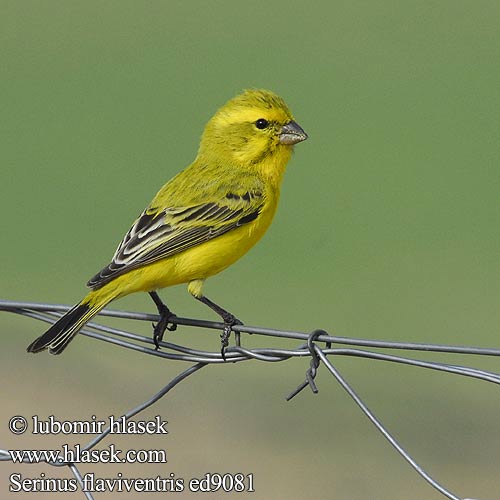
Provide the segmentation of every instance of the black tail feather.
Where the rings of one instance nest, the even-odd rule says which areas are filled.
[[[70,310],[54,324],[42,335],[30,344],[27,348],[28,352],[36,353],[49,348],[49,352],[53,354],[60,354],[78,332],[83,325],[88,321],[93,314],[92,307],[87,304],[79,303]]]

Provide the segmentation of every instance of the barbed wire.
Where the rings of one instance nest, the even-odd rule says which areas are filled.
[[[362,400],[330,360],[329,356],[349,356],[401,364],[475,378],[500,385],[500,374],[472,367],[424,360],[403,356],[378,352],[377,349],[460,354],[486,356],[500,356],[500,349],[466,346],[386,341],[332,336],[325,331],[317,329],[309,333],[242,325],[234,325],[236,344],[227,348],[224,361],[220,352],[203,351],[165,341],[160,342],[161,350],[155,350],[153,339],[120,329],[90,322],[79,332],[86,336],[145,354],[194,364],[181,372],[152,397],[130,410],[121,417],[127,420],[154,404],[178,384],[201,369],[211,364],[225,364],[256,360],[267,362],[279,362],[298,357],[310,357],[310,363],[303,382],[287,396],[289,401],[307,387],[317,394],[316,376],[321,363],[354,401],[363,413],[381,434],[423,479],[445,497],[454,500],[474,500],[458,496],[442,485],[421,467],[393,436]],[[21,315],[52,324],[71,307],[60,304],[49,304],[0,300],[0,310]],[[241,345],[241,334],[252,334],[276,338],[303,341],[300,345],[292,349],[282,348],[246,348]],[[104,309],[99,315],[132,320],[154,322],[159,320],[159,315]],[[176,324],[185,326],[206,328],[221,331],[223,324],[219,322],[177,317]],[[94,500],[92,493],[84,489],[82,477],[75,463],[59,461],[55,462],[41,459],[45,463],[57,467],[65,466],[70,469],[87,499]],[[81,449],[90,451],[112,431],[110,425]],[[0,461],[14,462],[9,450],[0,449]],[[333,344],[343,346],[332,348]],[[319,343],[326,345],[320,348]]]

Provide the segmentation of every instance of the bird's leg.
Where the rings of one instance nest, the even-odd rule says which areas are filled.
[[[225,362],[226,359],[225,356],[225,351],[228,346],[229,342],[228,342],[233,325],[240,325],[244,324],[231,313],[227,311],[206,297],[202,295],[200,296],[195,296],[195,298],[203,303],[209,307],[221,317],[224,323],[224,327],[220,337],[221,339],[221,354]],[[240,345],[240,341],[239,334],[235,333],[237,345]]]
[[[160,348],[159,343],[162,341],[165,330],[173,331],[177,329],[177,324],[175,323],[176,315],[170,311],[170,309],[162,301],[159,296],[156,292],[153,291],[148,293],[156,304],[160,318],[156,326],[153,322],[154,333],[153,331],[153,339],[157,350]]]

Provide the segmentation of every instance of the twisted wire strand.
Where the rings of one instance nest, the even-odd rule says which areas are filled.
[[[310,357],[310,364],[305,379],[286,399],[291,399],[309,386],[314,393],[318,392],[315,380],[321,362],[325,365],[328,371],[354,401],[372,424],[421,477],[444,496],[452,500],[467,500],[456,495],[442,485],[422,468],[390,433],[382,423],[367,406],[333,364],[327,356],[348,356],[412,366],[473,378],[500,385],[500,374],[472,367],[417,359],[410,357],[377,352],[378,349],[445,353],[484,356],[500,356],[500,349],[469,346],[387,341],[333,336],[322,330],[315,330],[311,333],[243,325],[234,325],[233,330],[237,336],[237,345],[229,347],[226,352],[226,360],[233,363],[254,360],[269,362],[281,362],[296,357]],[[91,322],[79,332],[86,336],[145,354],[194,364],[181,372],[150,398],[121,415],[127,420],[154,404],[179,383],[209,364],[226,364],[220,352],[204,351],[164,341],[160,343],[162,350],[156,350],[152,339],[135,333]],[[52,324],[71,307],[66,305],[0,300],[0,311],[9,312]],[[250,349],[239,345],[240,334],[252,334],[282,339],[300,340],[302,344],[292,349],[263,347]],[[99,315],[139,321],[159,321],[158,315],[152,314],[104,309]],[[220,331],[224,325],[218,322],[187,318],[177,318],[175,323],[185,326],[210,329]],[[93,500],[92,492],[83,491],[82,477],[78,468],[74,463],[46,462],[54,466],[67,466],[72,472],[87,499]],[[109,425],[103,432],[95,437],[82,449],[89,450],[95,446],[110,433]],[[12,461],[9,451],[0,449],[0,461]],[[349,347],[331,347],[336,344]],[[320,347],[317,343],[324,343],[326,347]]]

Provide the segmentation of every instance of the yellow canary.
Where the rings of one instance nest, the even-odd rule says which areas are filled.
[[[232,326],[242,322],[203,295],[202,288],[205,279],[222,271],[246,253],[262,236],[268,228],[277,208],[282,178],[294,144],[305,140],[308,136],[294,120],[285,102],[278,95],[266,90],[247,90],[229,101],[217,111],[205,127],[197,156],[193,163],[165,184],[131,227],[119,245],[110,263],[86,283],[91,290],[86,297],[63,316],[42,335],[28,346],[28,352],[39,352],[47,348],[52,355],[61,353],[82,327],[110,301],[137,291],[149,292],[160,312],[160,320],[154,330],[154,339],[157,349],[166,329],[175,329],[175,316],[160,299],[155,290],[188,282],[188,290],[193,296],[213,309],[223,320],[222,353],[227,345]]]

